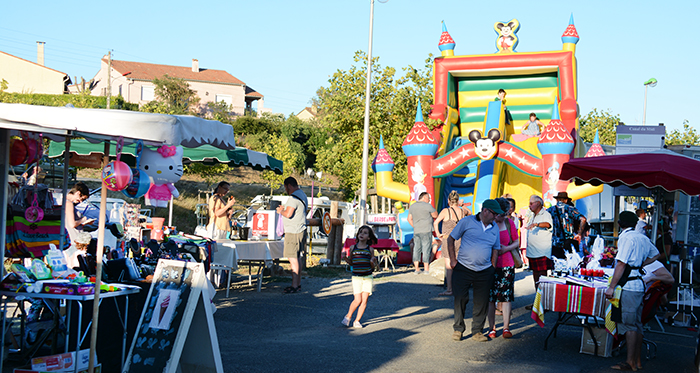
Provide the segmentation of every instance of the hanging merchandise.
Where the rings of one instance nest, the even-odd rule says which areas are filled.
[[[121,192],[126,196],[130,198],[138,198],[146,194],[150,186],[150,178],[145,172],[141,172],[140,167],[141,157],[143,149],[143,142],[138,139],[136,149],[136,168],[131,168],[132,176],[132,182]]]
[[[102,173],[102,180],[106,187],[108,189],[112,191],[123,191],[132,181],[132,174],[131,170],[127,164],[120,161],[121,153],[123,145],[123,139],[121,136],[117,143],[117,158],[115,161],[111,162],[104,167]]]
[[[146,173],[151,178],[152,184],[145,198],[145,204],[157,207],[167,207],[171,197],[177,198],[180,194],[173,184],[181,178],[183,171],[182,161],[183,155],[183,148],[180,146],[172,146],[162,145],[156,152],[145,148],[143,152],[140,166],[140,170]]]
[[[12,138],[10,145],[10,162],[11,166],[17,166],[26,163],[28,156],[28,151],[26,143],[22,139],[18,138]]]
[[[25,217],[28,222],[33,223],[43,220],[44,216],[44,211],[39,207],[38,194],[38,182],[34,182],[34,194],[32,203],[30,207],[25,210]],[[35,173],[39,166],[38,161],[41,157],[42,149],[41,142],[36,142],[38,145],[35,149],[35,157],[37,161],[35,168]],[[42,135],[40,135],[40,141],[42,140]]]
[[[25,136],[24,141],[26,145],[27,149],[27,158],[26,163],[29,165],[33,163],[38,162],[41,158],[41,153],[42,147],[41,142],[35,139]]]

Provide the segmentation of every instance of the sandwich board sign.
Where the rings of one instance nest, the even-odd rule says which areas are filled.
[[[185,372],[223,372],[222,364],[218,342],[203,264],[199,263],[170,260],[159,260],[141,317],[122,372],[166,373]]]

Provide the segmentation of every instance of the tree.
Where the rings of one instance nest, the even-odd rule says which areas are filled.
[[[700,146],[700,136],[694,127],[690,125],[687,119],[683,122],[683,131],[674,130],[669,134],[667,134],[665,142],[666,145],[689,145]]]
[[[200,100],[195,91],[190,88],[188,83],[184,79],[168,76],[167,74],[160,78],[153,79],[152,83],[155,85],[155,93],[156,99],[141,107],[141,111],[168,114],[191,114],[191,112],[196,106]]]
[[[579,119],[579,135],[584,142],[592,143],[595,136],[596,130],[598,130],[600,142],[601,144],[610,145],[616,145],[616,127],[620,121],[619,115],[611,113],[609,109],[605,111],[598,112],[598,109],[594,108],[591,112]]]
[[[327,131],[326,141],[315,140],[317,166],[323,171],[339,177],[341,188],[345,190],[346,196],[352,195],[361,185],[366,77],[366,65],[367,57],[364,52],[359,51],[354,54],[354,63],[348,71],[337,70],[330,79],[328,87],[322,87],[317,90],[317,97],[313,99],[313,103],[318,109],[318,120],[321,127]],[[396,78],[396,69],[389,67],[384,68],[378,64],[378,57],[373,58],[370,112],[370,127],[369,150],[370,161],[377,151],[380,135],[383,135],[385,147],[395,162],[394,179],[400,182],[406,182],[406,158],[401,147],[404,139],[415,122],[417,102],[422,102],[423,114],[426,119],[432,102],[432,55],[428,56],[423,69],[416,69],[410,66],[403,68],[404,75]]]

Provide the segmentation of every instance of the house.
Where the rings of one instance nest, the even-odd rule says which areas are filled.
[[[4,79],[8,85],[6,92],[17,93],[52,94],[62,94],[68,92],[68,86],[72,82],[67,74],[44,66],[44,42],[37,42],[37,62],[32,62],[1,51],[0,52],[0,80]]]
[[[317,111],[315,107],[306,107],[295,116],[303,121],[308,121],[313,119],[317,117],[316,116]]]
[[[222,101],[232,106],[232,113],[236,115],[244,115],[246,111],[256,110],[258,114],[272,110],[264,108],[264,96],[224,70],[204,69],[199,67],[198,59],[193,59],[191,67],[176,66],[117,60],[112,60],[111,75],[108,71],[109,62],[108,57],[103,57],[100,71],[95,75],[91,89],[91,95],[106,96],[108,88],[107,80],[111,77],[111,96],[121,95],[128,102],[141,105],[148,103],[155,98],[155,87],[152,83],[152,79],[161,78],[165,75],[186,80],[200,99],[199,110],[204,110],[209,102],[217,102]]]

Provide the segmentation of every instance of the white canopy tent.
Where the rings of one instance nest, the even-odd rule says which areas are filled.
[[[0,222],[5,228],[7,219],[9,160],[10,136],[18,131],[26,131],[40,133],[49,138],[65,140],[65,154],[69,154],[71,137],[86,137],[113,141],[123,137],[126,143],[139,139],[150,145],[168,144],[189,147],[196,147],[207,144],[223,149],[236,149],[233,128],[229,125],[216,121],[190,116],[155,114],[116,110],[94,109],[82,109],[71,107],[52,107],[18,104],[0,103],[0,177],[0,183],[3,187],[3,192],[1,197]],[[90,368],[91,373],[94,365],[93,359],[97,334],[102,257],[104,242],[105,214],[100,214],[97,251],[97,268],[91,337]],[[4,263],[6,239],[6,229],[0,229],[0,246],[2,250],[0,256]],[[103,184],[102,188],[100,209],[105,210],[107,191]],[[63,188],[67,190],[67,167],[64,167]],[[108,144],[105,149],[105,163],[109,161]],[[0,352],[0,371],[2,366],[4,352]],[[64,206],[66,193],[62,193],[64,197]],[[62,224],[64,219],[62,212]]]

